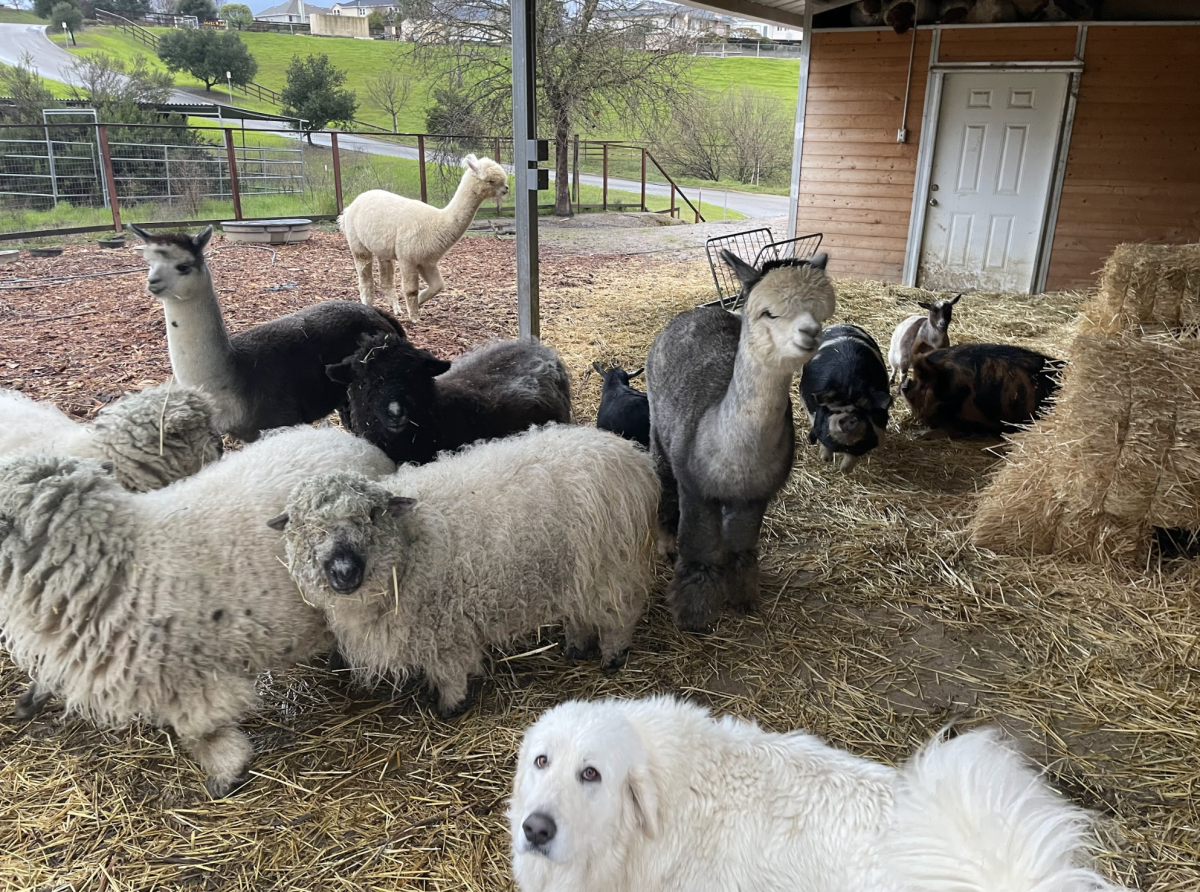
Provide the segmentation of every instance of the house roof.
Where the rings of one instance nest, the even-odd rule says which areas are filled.
[[[394,5],[394,0],[344,0],[340,0],[335,5],[341,8],[372,8],[385,7]]]
[[[300,6],[300,0],[287,0],[283,3],[260,11],[254,18],[265,18],[269,16],[301,15]],[[327,7],[323,7],[312,3],[304,2],[304,14],[321,13],[328,13],[332,11]]]
[[[802,28],[806,4],[811,4],[813,14],[819,14],[828,10],[849,4],[853,0],[684,0],[685,5],[733,15],[737,17],[777,24],[785,24]]]

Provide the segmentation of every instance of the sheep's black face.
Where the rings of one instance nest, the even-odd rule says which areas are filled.
[[[323,571],[331,589],[340,594],[352,594],[362,586],[366,571],[366,561],[362,554],[349,543],[344,541],[335,543],[323,560]]]
[[[390,394],[379,399],[375,408],[375,414],[380,425],[391,434],[400,434],[414,424],[413,416],[415,407],[411,406],[403,394]]]

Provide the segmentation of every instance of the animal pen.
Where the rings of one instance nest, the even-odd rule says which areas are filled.
[[[214,802],[169,732],[143,724],[112,731],[53,710],[34,721],[0,725],[0,889],[511,890],[505,809],[520,735],[544,710],[569,698],[631,697],[670,692],[779,732],[802,727],[856,753],[896,764],[938,729],[999,725],[1019,740],[1056,789],[1101,816],[1100,865],[1114,881],[1148,892],[1193,892],[1200,884],[1196,758],[1200,729],[1200,567],[1193,546],[1151,545],[1153,526],[1194,526],[1195,394],[1196,252],[1176,246],[1121,248],[1094,294],[1079,268],[1100,262],[1121,239],[1178,241],[1187,223],[1191,182],[1180,179],[1170,219],[1152,194],[1126,229],[1110,221],[1062,238],[1078,268],[1049,283],[1083,290],[972,293],[955,316],[955,342],[1012,342],[1074,362],[1056,415],[1021,437],[1003,463],[994,444],[924,437],[898,408],[883,443],[852,476],[831,473],[800,440],[792,476],[763,521],[761,606],[748,617],[727,616],[708,637],[680,634],[662,601],[664,562],[624,671],[609,678],[592,663],[567,663],[555,629],[494,653],[473,708],[452,723],[437,719],[414,682],[365,692],[318,663],[263,677],[263,708],[245,723],[256,752],[247,787]],[[600,392],[591,364],[640,366],[654,338],[674,315],[712,298],[714,275],[699,246],[572,248],[573,240],[532,230],[538,147],[517,139],[520,239],[467,238],[449,251],[443,267],[453,287],[428,304],[412,338],[448,357],[487,339],[535,333],[558,351],[572,374],[574,420],[594,421]],[[87,416],[106,398],[167,376],[162,322],[128,274],[130,258],[71,244],[58,259],[21,258],[0,287],[0,383]],[[902,284],[913,185],[875,192],[873,186],[916,176],[916,145],[899,145],[839,168],[832,152],[809,152],[831,122],[801,118],[795,179],[797,202],[789,233],[822,230],[837,281],[838,316],[881,336],[914,311],[917,301],[949,296]],[[303,247],[245,248],[216,239],[211,261],[233,331],[325,299],[358,299],[354,273],[339,234],[317,231]],[[848,52],[840,73],[819,47],[852,40],[835,34],[806,41],[814,90],[874,66],[885,80],[885,97],[846,101],[902,105],[905,66]],[[987,523],[1009,540],[979,538],[998,487],[1019,468],[1036,486],[999,500],[1004,510],[1050,518],[1030,544],[1027,521]],[[1128,434],[1119,459],[1108,441],[1103,465],[1081,451],[1058,479],[1071,444],[1059,437],[1072,410],[1086,435]],[[1070,526],[1081,505],[1058,496],[1080,481],[1113,484],[1098,525]],[[810,28],[816,2],[799,14],[794,0],[730,0],[726,5]],[[0,653],[0,696],[11,703],[27,679]],[[1098,192],[1079,182],[1077,194],[1126,201],[1129,189]],[[874,129],[894,141],[895,123],[876,109]],[[834,192],[845,170],[873,180]],[[881,44],[892,36],[870,30],[852,39]],[[928,51],[933,29],[918,29],[916,48]],[[1194,161],[1181,150],[1166,177]],[[1091,560],[1113,542],[1118,561]],[[1149,479],[1173,484],[1145,499]],[[1052,453],[1035,466],[1039,441]],[[514,18],[533,5],[515,0]],[[1157,404],[1175,399],[1174,417]]]

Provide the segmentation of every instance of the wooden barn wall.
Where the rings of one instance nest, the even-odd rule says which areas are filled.
[[[1047,281],[1047,290],[1082,287],[1092,284],[1105,257],[1117,243],[1143,241],[1167,243],[1196,242],[1200,237],[1200,90],[1200,27],[1140,26],[1107,26],[1089,25],[1079,96]]]
[[[798,207],[798,233],[824,232],[822,248],[831,254],[830,271],[838,276],[898,280],[902,271],[911,205],[931,34],[918,32],[908,112],[909,139],[904,145],[895,141],[902,118],[911,36],[876,30],[858,32],[818,32],[813,35]]]

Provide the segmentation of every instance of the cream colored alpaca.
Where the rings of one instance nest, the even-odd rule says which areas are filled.
[[[372,260],[378,257],[381,287],[395,314],[400,312],[394,284],[394,271],[397,264],[410,320],[419,320],[419,307],[442,290],[444,282],[438,269],[438,261],[463,235],[483,201],[504,197],[508,193],[507,174],[497,162],[470,154],[463,159],[464,173],[454,196],[445,208],[441,209],[382,190],[370,190],[359,195],[345,210],[338,222],[347,239],[358,274],[360,298],[368,306],[372,305],[374,288]],[[418,294],[419,276],[425,280],[427,287]]]

